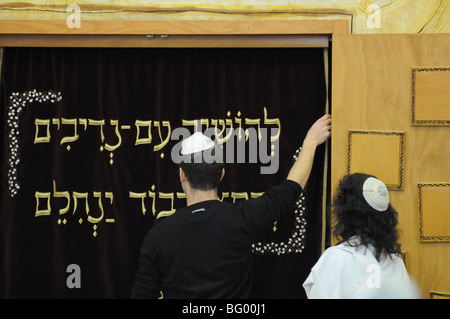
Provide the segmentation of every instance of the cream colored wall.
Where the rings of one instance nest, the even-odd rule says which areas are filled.
[[[171,0],[160,1],[144,0],[116,0],[104,1],[82,0],[29,0],[22,2],[14,2],[6,0],[0,0],[0,19],[66,19],[68,15],[66,11],[68,5],[75,3],[80,7],[82,14],[81,19],[103,19],[107,20],[120,19],[173,20],[230,20],[237,19],[241,20],[256,19],[303,19],[347,19],[353,33],[450,33],[450,6],[448,0],[285,0],[217,0],[210,1],[196,0],[175,1]],[[378,13],[380,18],[379,28],[374,23]],[[379,11],[373,11],[373,8],[379,8]],[[374,4],[378,7],[369,7]]]

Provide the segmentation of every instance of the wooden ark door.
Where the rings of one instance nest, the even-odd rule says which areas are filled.
[[[375,175],[387,184],[392,204],[399,214],[400,238],[407,270],[418,283],[425,298],[450,298],[450,97],[450,34],[401,34],[395,35],[339,35],[333,37],[332,56],[332,112],[333,116],[332,147],[332,193],[340,180],[346,173],[363,172]]]

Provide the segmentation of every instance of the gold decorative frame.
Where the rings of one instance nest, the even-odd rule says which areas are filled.
[[[404,153],[405,155],[404,147],[405,143],[404,140],[405,136],[405,132],[383,131],[372,131],[352,130],[348,130],[348,139],[347,162],[347,172],[349,175],[352,171],[351,168],[352,140],[352,136],[357,135],[367,135],[390,136],[400,136],[399,151],[399,160],[398,158],[399,165],[399,173],[398,184],[392,184],[386,183],[387,190],[403,190],[403,182],[404,160]],[[367,173],[369,174],[372,173],[367,171],[363,173]]]
[[[411,124],[414,126],[450,126],[450,119],[446,119],[438,120],[440,119],[430,120],[421,120],[416,118],[417,104],[416,98],[417,88],[417,73],[424,72],[450,72],[450,67],[435,67],[417,68],[412,68],[412,100],[411,115],[412,113],[411,120]],[[448,107],[450,108],[450,104]]]
[[[424,214],[423,207],[423,195],[422,188],[425,187],[450,187],[450,183],[420,183],[418,184],[419,192],[419,226],[420,238],[420,242],[450,242],[450,234],[447,236],[432,236],[424,234],[424,219],[423,212]]]
[[[430,299],[450,299],[450,293],[444,293],[440,292],[430,291]]]

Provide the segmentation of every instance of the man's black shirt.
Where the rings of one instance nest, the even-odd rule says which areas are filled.
[[[149,230],[141,249],[139,270],[136,276],[132,291],[132,298],[158,298],[161,290],[164,298],[194,299],[211,298],[249,298],[252,284],[252,243],[258,233],[272,226],[282,213],[290,210],[302,191],[301,186],[295,182],[287,180],[277,186],[273,187],[258,198],[239,201],[235,203],[221,202],[217,200],[203,201],[177,210],[173,215],[158,223]]]

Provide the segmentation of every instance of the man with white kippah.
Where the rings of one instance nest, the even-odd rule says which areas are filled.
[[[272,226],[282,213],[288,211],[301,193],[309,177],[313,163],[316,147],[326,141],[331,133],[331,115],[325,115],[314,123],[305,137],[299,157],[291,169],[286,180],[279,185],[273,187],[258,198],[239,201],[235,203],[219,202],[217,192],[218,186],[225,173],[223,161],[220,157],[221,148],[200,131],[186,139],[182,145],[181,152],[183,159],[179,165],[179,178],[187,199],[187,206],[178,210],[171,216],[160,222],[150,229],[141,247],[140,265],[132,290],[132,298],[158,298],[162,292],[163,298],[249,298],[252,284],[252,243],[258,233]]]

